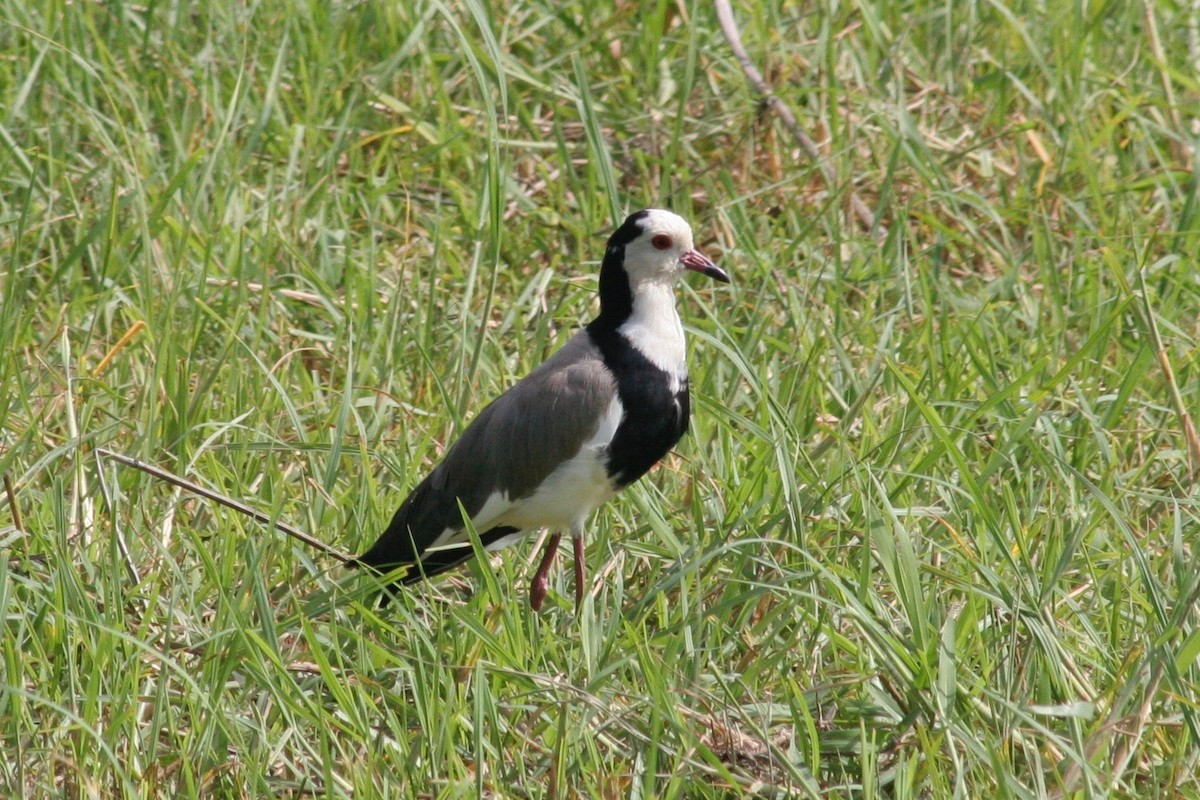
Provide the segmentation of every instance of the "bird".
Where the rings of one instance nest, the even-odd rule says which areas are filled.
[[[436,575],[469,560],[474,553],[464,516],[486,551],[498,550],[544,528],[551,533],[530,585],[529,604],[539,612],[547,595],[547,579],[565,531],[573,540],[577,608],[585,593],[584,537],[588,518],[596,508],[644,475],[676,445],[688,429],[690,407],[684,331],[675,304],[675,287],[686,270],[729,284],[729,275],[694,247],[692,228],[681,216],[664,209],[645,209],[629,215],[608,239],[599,274],[600,313],[539,366],[491,402],[473,419],[437,466],[410,492],[375,543],[356,560],[380,577],[407,565],[409,570],[385,585],[379,601],[385,605],[402,586]]]

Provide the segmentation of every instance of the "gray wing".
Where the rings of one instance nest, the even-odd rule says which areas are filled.
[[[473,518],[496,491],[503,491],[510,501],[529,496],[559,464],[574,455],[597,429],[616,392],[615,380],[584,330],[539,367],[487,406],[460,436],[440,464],[407,497],[380,538],[359,560],[366,565],[384,568],[416,562],[423,551],[448,530],[460,531],[463,526],[459,503]]]

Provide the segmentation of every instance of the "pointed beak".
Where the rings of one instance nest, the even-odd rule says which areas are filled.
[[[721,282],[729,283],[730,279],[727,273],[718,267],[712,260],[695,250],[688,250],[681,255],[680,261],[686,269],[701,273]]]

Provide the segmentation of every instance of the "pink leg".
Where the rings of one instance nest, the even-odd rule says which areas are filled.
[[[529,598],[531,607],[535,612],[540,611],[546,597],[548,589],[547,584],[549,570],[555,559],[561,538],[561,533],[554,533],[547,542],[542,557],[531,583]]]
[[[583,537],[580,535],[574,535],[573,540],[576,593],[576,608],[578,609],[582,603],[582,600],[586,591],[585,582],[585,557]]]

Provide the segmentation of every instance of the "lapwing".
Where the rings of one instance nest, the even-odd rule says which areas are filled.
[[[397,587],[440,573],[469,559],[474,553],[463,521],[466,516],[486,551],[495,551],[543,528],[552,532],[530,586],[530,607],[539,611],[547,594],[547,577],[564,531],[573,539],[577,605],[584,595],[584,537],[586,521],[594,510],[620,490],[639,479],[681,439],[689,424],[689,395],[684,332],[675,304],[675,286],[686,269],[726,283],[729,275],[694,248],[692,230],[683,218],[667,210],[647,209],[630,215],[609,239],[599,275],[600,314],[551,357],[483,409],[424,480],[406,498],[379,539],[357,560],[381,574],[407,564],[410,570],[387,587],[381,601],[386,603]]]

